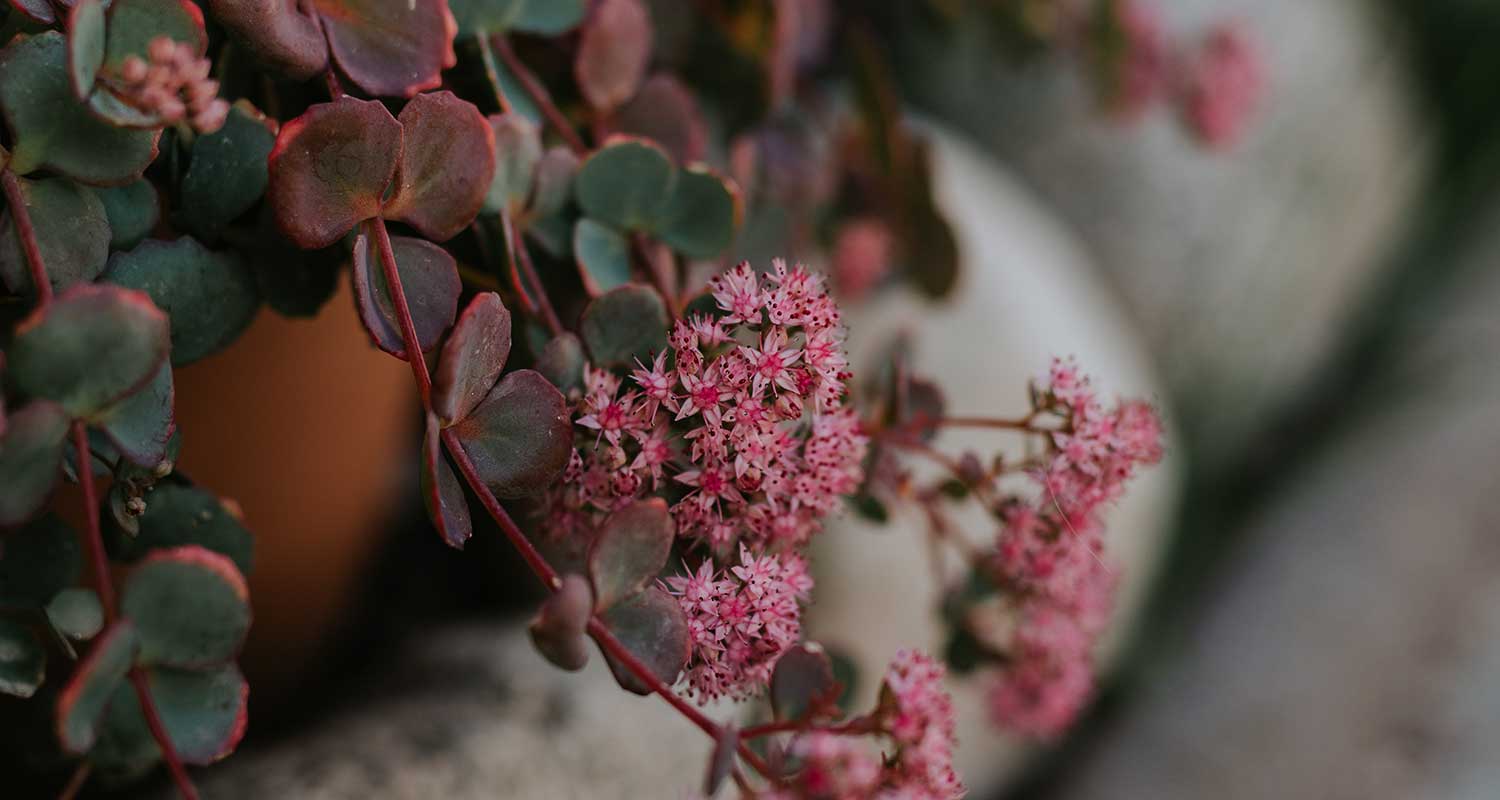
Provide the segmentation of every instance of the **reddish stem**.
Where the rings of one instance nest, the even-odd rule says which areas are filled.
[[[1034,425],[1034,414],[1027,417],[1016,419],[969,417],[946,416],[935,420],[926,421],[925,427],[964,427],[1014,430],[1035,433],[1045,433],[1053,432],[1045,428],[1039,428]]]
[[[741,733],[742,738],[748,740],[785,732],[819,732],[840,735],[864,735],[877,731],[874,718],[867,716],[861,716],[836,725],[810,725],[804,720],[786,720],[747,727]]]
[[[589,150],[584,142],[553,101],[548,91],[528,68],[518,59],[506,38],[502,35],[498,35],[493,38],[494,49],[511,73],[517,78],[528,95],[541,111],[547,121],[557,132],[577,156],[584,157]]]
[[[53,290],[49,280],[31,219],[22,194],[18,178],[10,169],[4,169],[0,174],[0,179],[7,203],[11,211],[13,224],[19,237],[30,272],[32,282],[38,297],[38,309],[47,306],[52,300]]]
[[[344,97],[345,93],[341,84],[331,64],[324,72],[325,81],[330,97],[335,101]]]
[[[431,381],[415,329],[414,323],[401,282],[399,271],[387,229],[382,218],[376,217],[367,222],[375,237],[381,259],[384,273],[405,342],[405,354],[419,387],[423,408],[431,411]]]
[[[563,332],[563,327],[534,266],[523,238],[517,232],[508,212],[502,211],[500,215],[506,241],[508,256],[512,259],[511,264],[513,272],[518,264],[528,283],[542,317],[552,335],[557,336]]]
[[[442,441],[465,480],[510,542],[549,591],[556,592],[563,585],[560,576],[518,527],[482,479],[452,428],[442,431]],[[716,741],[722,734],[721,728],[664,684],[612,634],[596,615],[588,622],[588,631],[600,646],[634,675]],[[387,282],[408,352],[419,352],[414,325],[382,220],[372,220],[386,267]],[[419,386],[424,410],[431,412],[430,379],[425,361],[418,357],[410,361]],[[773,775],[769,765],[741,741],[739,748],[741,758],[764,776],[770,779]]]
[[[98,595],[106,624],[113,624],[117,618],[118,612],[99,520],[97,495],[93,479],[91,455],[85,423],[75,420],[72,424],[72,433],[79,483],[82,491],[86,520],[86,543],[90,558],[95,590]],[[144,673],[139,667],[132,667],[129,675],[150,732],[161,750],[163,759],[171,774],[179,794],[185,800],[197,800],[198,795],[169,737],[149,690]]]
[[[184,766],[170,741],[168,733],[152,698],[145,673],[140,667],[132,667],[129,673],[129,677],[139,701],[144,718],[153,737],[158,743],[179,795],[185,800],[198,800],[198,794]]]
[[[58,796],[58,800],[74,800],[87,782],[92,772],[92,763],[85,760],[80,762]]]
[[[482,64],[488,81],[500,109],[501,113],[509,113],[514,109],[505,94],[500,81],[494,53],[487,34],[482,33],[474,37],[480,52]]]

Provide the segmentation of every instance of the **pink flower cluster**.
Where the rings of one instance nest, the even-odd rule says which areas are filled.
[[[998,584],[1020,610],[1018,622],[984,638],[1009,640],[989,643],[1010,656],[989,692],[992,716],[999,724],[1042,737],[1056,736],[1069,726],[1092,693],[1093,644],[1108,622],[1117,577],[1103,560],[1102,507],[1116,500],[1141,466],[1158,462],[1162,456],[1162,425],[1153,408],[1141,401],[1123,401],[1106,410],[1071,361],[1054,361],[1048,386],[1037,394],[1037,412],[1061,419],[1062,427],[1051,433],[1052,447],[1047,463],[1033,474],[1040,488],[1034,499],[1012,498],[1002,510],[1002,525],[990,565]]]
[[[665,579],[670,591],[677,596],[687,618],[694,657],[683,677],[691,692],[704,701],[726,696],[742,700],[761,691],[769,680],[777,659],[800,638],[800,604],[807,601],[813,584],[801,556],[791,553],[756,556],[741,546],[739,565],[717,573],[711,560],[703,560],[697,571]]]
[[[1253,43],[1243,28],[1237,25],[1227,24],[1218,27],[1209,34],[1195,55],[1190,57],[1185,69],[1180,90],[1180,112],[1188,128],[1209,148],[1224,148],[1233,145],[1243,131],[1259,100],[1264,82],[1261,63]]]
[[[768,275],[757,275],[746,262],[709,282],[719,315],[697,315],[676,323],[668,336],[669,348],[624,379],[604,370],[586,369],[584,392],[575,410],[581,438],[562,480],[546,497],[544,529],[553,540],[585,547],[605,515],[650,492],[666,497],[680,537],[709,551],[698,573],[668,581],[693,626],[694,649],[687,673],[690,688],[701,698],[746,697],[763,688],[776,658],[800,636],[799,602],[806,601],[811,582],[796,551],[821,529],[821,519],[861,484],[868,441],[853,410],[843,405],[848,371],[839,312],[819,277],[777,259]],[[729,568],[717,573],[714,558]],[[727,564],[738,553],[738,565]]]
[[[815,730],[795,739],[790,750],[803,764],[785,789],[765,796],[769,800],[957,800],[967,793],[952,766],[952,749],[955,742],[955,723],[951,699],[941,685],[946,671],[940,663],[917,651],[900,650],[885,674],[880,707],[875,716],[880,732],[889,737],[895,748],[879,760],[850,736]]]
[[[136,55],[127,56],[121,64],[117,92],[130,104],[171,124],[187,119],[198,132],[211,133],[222,127],[229,111],[229,103],[218,97],[219,83],[209,77],[211,62],[205,57],[199,56],[192,45],[159,35],[148,43],[149,62]]]

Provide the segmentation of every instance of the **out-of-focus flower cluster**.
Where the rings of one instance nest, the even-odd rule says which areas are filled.
[[[148,60],[135,55],[127,56],[121,64],[115,91],[128,103],[170,124],[187,120],[200,133],[211,133],[222,127],[229,111],[229,103],[218,97],[219,83],[209,77],[211,63],[208,58],[199,56],[192,45],[159,35],[148,43]]]
[[[952,749],[956,741],[952,701],[942,687],[945,670],[942,664],[917,651],[904,650],[898,653],[885,675],[880,706],[872,718],[875,731],[887,737],[894,747],[880,758],[870,752],[867,745],[850,736],[834,732],[816,730],[799,736],[791,745],[791,753],[802,763],[787,787],[762,796],[767,800],[954,800],[964,797],[966,790],[952,767]]]
[[[648,493],[667,497],[679,535],[707,559],[693,574],[670,583],[694,628],[694,654],[686,675],[700,697],[747,696],[762,688],[776,657],[800,637],[799,599],[804,600],[812,584],[795,552],[821,529],[821,519],[861,484],[867,441],[855,412],[843,404],[848,371],[839,312],[818,276],[778,260],[763,277],[744,263],[709,282],[719,312],[677,321],[668,338],[670,349],[639,365],[627,379],[589,367],[575,417],[582,434],[563,479],[547,496],[544,528],[551,538],[586,543],[606,514]]]
[[[1043,465],[1027,473],[1038,487],[1032,497],[1007,497],[1000,511],[1001,526],[993,552],[982,566],[1006,600],[1000,606],[1014,613],[987,625],[980,614],[974,632],[990,647],[1006,656],[990,687],[990,708],[997,724],[1044,738],[1060,734],[1076,717],[1092,693],[1094,644],[1109,619],[1117,576],[1104,560],[1102,507],[1118,499],[1126,483],[1142,467],[1162,459],[1161,422],[1148,403],[1124,400],[1106,409],[1072,362],[1056,361],[1052,367],[1048,387],[1036,393],[1034,415],[1046,415],[1062,423],[1049,433],[1053,445]]]

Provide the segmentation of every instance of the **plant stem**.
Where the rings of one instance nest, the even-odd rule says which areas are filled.
[[[502,35],[493,36],[494,49],[509,71],[517,78],[528,95],[541,111],[547,121],[557,132],[574,153],[582,158],[589,150],[579,135],[552,100],[547,90],[527,67],[518,59],[506,38]]]
[[[1018,419],[944,416],[938,419],[929,421],[925,427],[964,427],[1014,430],[1033,433],[1044,433],[1053,432],[1048,429],[1035,427],[1032,414],[1026,417]]]
[[[139,701],[143,715],[153,738],[157,741],[180,797],[184,800],[198,800],[198,794],[172,744],[149,690],[149,685],[144,671],[139,667],[132,667],[128,675]]]
[[[345,93],[331,63],[327,68],[324,73],[325,82],[331,99],[336,101],[344,97]]]
[[[18,178],[10,169],[4,169],[0,174],[0,178],[7,204],[30,271],[30,276],[38,298],[37,304],[38,308],[46,307],[52,300],[53,290],[47,274],[31,219],[22,194]]]
[[[87,782],[92,772],[92,763],[85,760],[80,762],[58,796],[58,800],[74,800]]]
[[[487,486],[464,449],[454,430],[450,428],[441,433],[442,442],[468,485],[534,574],[540,579],[549,592],[555,592],[563,586],[560,576],[523,533]],[[670,689],[614,636],[596,615],[588,623],[588,631],[598,644],[636,677],[717,742],[722,734],[722,728]],[[383,221],[377,217],[372,222],[382,254],[388,286],[408,353],[418,353],[418,357],[409,359],[419,387],[424,410],[431,414],[431,381],[425,361],[421,358],[414,325]],[[770,766],[742,741],[738,748],[740,757],[764,777],[774,778]]]
[[[517,232],[508,211],[501,211],[500,216],[510,265],[514,273],[518,264],[529,285],[539,311],[550,333],[555,337],[563,332],[563,328],[532,261],[523,238]]]
[[[748,727],[742,731],[741,737],[746,740],[758,738],[777,733],[798,731],[803,732],[819,732],[840,735],[862,735],[874,732],[876,728],[874,718],[867,716],[860,716],[836,725],[808,725],[805,720],[785,720]]]
[[[382,218],[374,217],[368,224],[376,239],[383,267],[384,274],[406,345],[405,354],[417,382],[424,410],[431,410],[431,381],[415,329],[414,323],[401,282],[399,271],[387,229]]]
[[[501,83],[493,49],[489,41],[488,34],[482,32],[474,38],[478,45],[485,74],[500,109],[501,113],[509,113],[514,109],[505,94]]]
[[[100,526],[97,495],[93,478],[91,456],[85,423],[76,420],[72,424],[72,433],[78,477],[83,496],[86,520],[86,545],[89,552],[95,591],[99,598],[106,625],[113,624],[119,615]],[[177,753],[161,720],[142,670],[132,666],[129,675],[150,732],[157,743],[180,796],[185,800],[197,800],[198,795]]]

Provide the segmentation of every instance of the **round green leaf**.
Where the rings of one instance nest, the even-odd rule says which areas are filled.
[[[206,671],[174,669],[166,666],[146,670],[147,689],[175,751],[186,764],[208,765],[229,755],[242,739],[247,723],[248,685],[235,665],[227,665]],[[105,768],[134,772],[159,760],[160,750],[141,712],[138,695],[133,686],[127,684],[117,689],[110,703],[97,745],[89,756]]]
[[[544,153],[535,169],[534,190],[531,197],[527,215],[533,219],[547,217],[561,212],[573,196],[573,183],[579,167],[578,157],[566,146],[554,146]]]
[[[719,256],[729,247],[742,219],[742,206],[738,189],[731,180],[700,166],[694,166],[679,172],[672,196],[655,231],[660,240],[690,258],[707,259]]]
[[[222,128],[213,133],[197,136],[193,141],[189,163],[180,185],[181,216],[184,223],[195,232],[207,238],[214,238],[232,221],[252,207],[265,192],[268,181],[267,160],[275,145],[276,137],[272,124],[246,101],[240,101],[233,106]]]
[[[311,0],[311,5],[321,17],[333,59],[344,74],[372,96],[412,96],[441,85],[441,68],[453,65],[452,34],[447,25],[448,9],[445,0],[407,0],[400,2],[385,0]]]
[[[182,667],[200,667],[224,663],[236,656],[248,631],[251,616],[247,588],[241,573],[228,558],[198,546],[191,545],[149,554],[131,574],[121,596],[121,613],[136,624],[141,644],[142,662]]]
[[[574,65],[574,73],[581,94],[594,109],[608,113],[630,100],[641,85],[650,61],[654,36],[650,15],[640,0],[601,0],[596,5],[582,33]]]
[[[0,526],[16,525],[29,519],[39,511],[56,485],[63,459],[63,445],[68,433],[69,420],[66,412],[58,404],[37,399],[9,416],[4,432],[0,437]]]
[[[50,282],[56,290],[91,281],[99,275],[107,262],[112,234],[106,208],[93,191],[65,178],[50,178],[37,181],[19,179],[20,190]],[[30,270],[22,246],[14,215],[8,208],[0,222],[0,278],[16,294],[32,294]]]
[[[565,394],[582,390],[583,382],[583,370],[586,360],[581,342],[578,337],[570,332],[564,332],[548,342],[537,357],[535,368],[550,382]]]
[[[95,643],[90,653],[81,661],[59,696],[56,708],[57,738],[65,751],[80,755],[88,752],[96,741],[107,706],[118,688],[125,685],[125,677],[132,665],[139,645],[134,627],[130,620],[122,619],[113,624]]]
[[[9,355],[9,366],[16,386],[27,394],[53,400],[74,416],[88,416],[113,404],[149,381],[166,358],[169,347],[167,318],[145,294],[116,287],[82,284],[67,290],[50,305],[33,313],[19,324]]]
[[[669,686],[673,684],[689,658],[691,642],[686,618],[676,599],[656,586],[652,586],[615,605],[601,615],[601,620],[630,653],[643,663],[657,679]],[[605,656],[612,673],[622,688],[640,695],[650,695],[651,689],[626,667],[611,656],[606,649]]]
[[[409,237],[393,236],[390,240],[403,290],[422,352],[430,351],[454,322],[462,286],[455,260],[446,250],[428,241]],[[353,279],[360,316],[375,346],[399,358],[405,358],[405,343],[378,250],[366,232],[361,232],[356,239],[353,251]]]
[[[174,410],[175,392],[171,364],[163,363],[150,383],[100,414],[94,422],[124,458],[139,466],[149,468],[161,463],[167,458],[168,450],[176,429]]]
[[[628,283],[631,277],[630,252],[628,240],[620,231],[588,218],[582,218],[575,226],[573,236],[573,252],[586,291],[593,297]]]
[[[563,578],[561,587],[544,601],[537,616],[529,625],[529,633],[536,648],[551,663],[564,670],[575,671],[584,668],[588,659],[588,648],[584,633],[592,614],[593,600],[589,582],[579,574],[569,574]]]
[[[210,251],[192,237],[184,236],[173,241],[147,240],[128,252],[117,253],[111,258],[104,280],[128,288],[146,292],[157,307],[169,315],[172,364],[188,364],[218,352],[236,339],[253,320],[260,304],[255,278],[247,266],[235,253]]]
[[[450,425],[467,416],[484,398],[495,384],[508,358],[511,347],[511,317],[497,293],[485,292],[475,296],[458,320],[452,333],[444,344],[433,382],[433,408],[444,425]]]
[[[118,72],[127,58],[133,55],[149,62],[148,48],[151,41],[159,36],[190,44],[200,56],[207,50],[208,39],[201,10],[191,0],[112,0],[108,5],[105,69]]]
[[[58,593],[46,607],[46,613],[50,622],[54,628],[68,638],[74,640],[86,640],[98,634],[103,626],[103,611],[97,595],[93,590],[79,587],[66,589]]]
[[[230,558],[241,574],[250,574],[253,564],[253,537],[236,516],[230,513],[216,495],[191,485],[170,481],[159,483],[144,496],[146,505],[144,514],[138,519],[139,533],[134,536],[122,535],[121,531],[113,530],[109,543],[112,557],[133,563],[154,552],[194,545]]]
[[[515,214],[522,210],[530,197],[537,165],[542,157],[540,134],[535,124],[517,112],[506,113],[486,118],[493,132],[496,169],[484,201],[483,211],[490,213],[505,211]]]
[[[514,22],[520,17],[523,9],[528,4],[527,0],[449,0],[449,7],[457,24],[459,36],[473,36],[488,33],[501,33],[509,29]],[[531,0],[545,5],[550,0]]]
[[[572,433],[566,403],[558,390],[536,371],[518,370],[504,377],[472,413],[451,427],[481,478],[498,497],[510,499],[537,494],[549,486],[564,469],[572,449]]]
[[[403,130],[403,147],[395,177],[395,187],[383,210],[384,217],[410,224],[427,238],[441,242],[453,237],[471,224],[481,208],[493,180],[496,156],[493,129],[476,107],[448,91],[420,94],[406,104],[398,118]]]
[[[31,522],[19,530],[5,537],[0,556],[0,606],[18,608],[42,608],[63,590],[73,585],[78,579],[82,562],[77,535],[67,524],[54,515],[49,514]]]
[[[675,525],[664,500],[660,498],[650,498],[637,501],[612,513],[607,517],[589,550],[588,567],[598,609],[603,610],[638,592],[660,573],[665,566],[675,535]]]
[[[10,170],[22,175],[45,167],[86,183],[98,185],[121,184],[138,177],[156,156],[159,131],[121,129],[96,118],[74,94],[67,67],[67,43],[62,33],[53,31],[16,38],[0,52],[0,104],[12,134]]]
[[[86,100],[92,91],[99,72],[106,60],[106,13],[104,0],[79,0],[68,15],[67,24],[69,67],[75,95],[79,100]]]
[[[0,618],[0,694],[23,698],[30,698],[45,680],[46,653],[32,630],[14,621]]]
[[[103,204],[111,231],[109,250],[123,250],[132,248],[143,240],[151,231],[160,219],[160,209],[157,192],[152,183],[146,180],[139,180],[120,186],[93,190]]]
[[[590,155],[579,167],[573,187],[578,202],[588,216],[624,230],[651,230],[659,220],[676,182],[676,170],[666,152],[657,145],[646,140],[616,136],[607,141],[606,146]]]
[[[587,0],[526,0],[520,15],[514,22],[512,28],[517,31],[546,36],[557,36],[574,28],[581,23],[587,9]]]
[[[283,125],[268,160],[267,196],[279,227],[297,245],[309,249],[325,247],[339,240],[360,222],[379,215],[384,195],[393,178],[402,149],[402,127],[379,102],[347,98],[312,106],[304,114]]]
[[[660,295],[652,288],[639,284],[629,284],[612,290],[594,300],[585,309],[580,320],[580,332],[595,364],[610,367],[631,365],[638,359],[648,362],[653,353],[663,351],[667,345],[668,315]]]
[[[469,507],[461,484],[443,456],[441,437],[442,428],[436,416],[428,413],[424,441],[420,481],[424,505],[434,526],[447,544],[460,550],[473,533]]]

